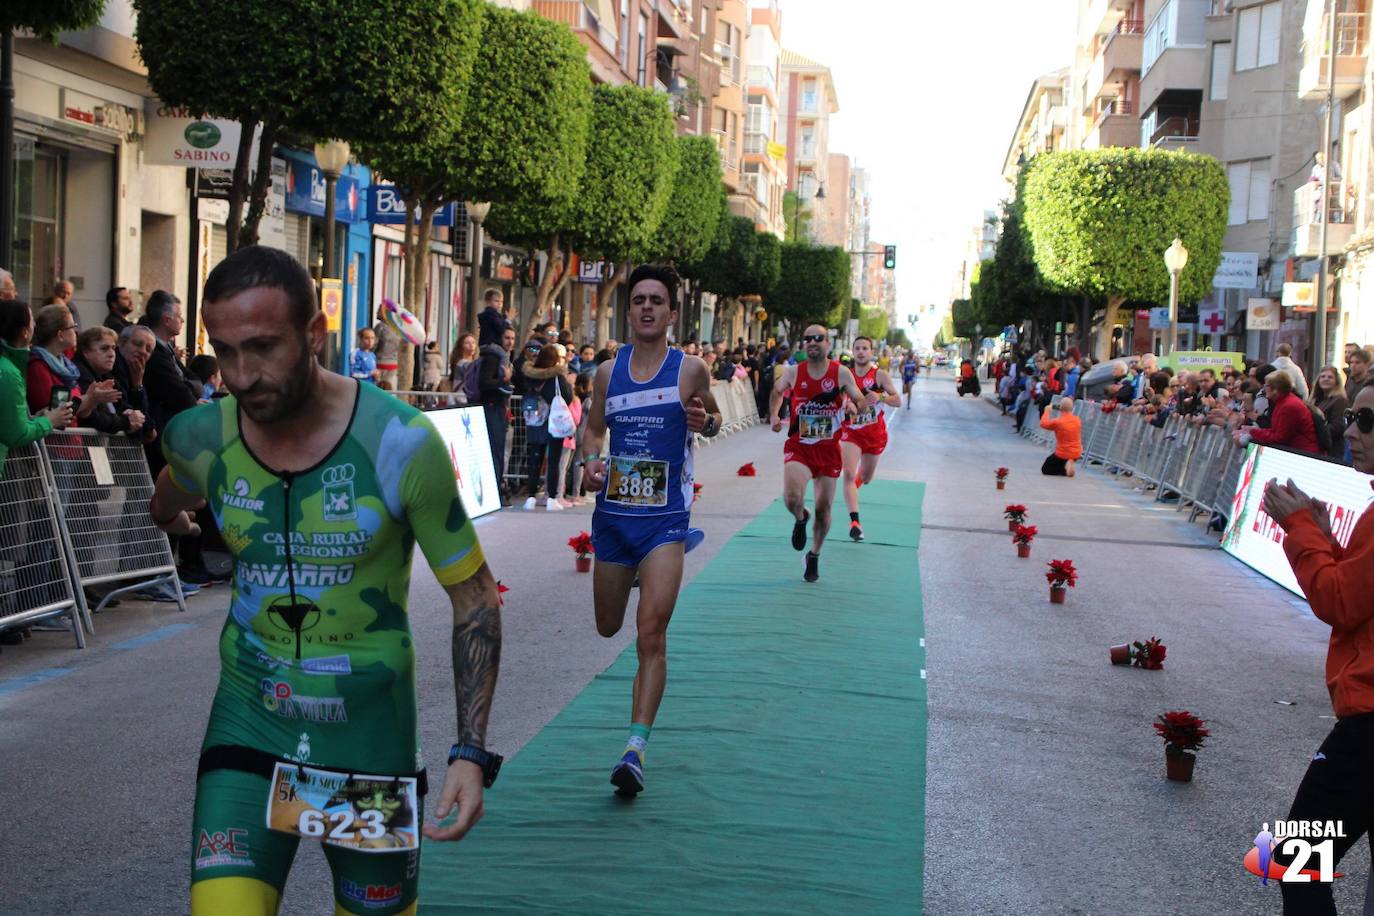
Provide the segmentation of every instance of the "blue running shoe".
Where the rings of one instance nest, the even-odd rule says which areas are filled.
[[[612,772],[610,780],[612,784],[616,786],[617,794],[622,796],[633,797],[644,789],[644,782],[642,764],[642,759],[638,753],[633,750],[627,750]]]

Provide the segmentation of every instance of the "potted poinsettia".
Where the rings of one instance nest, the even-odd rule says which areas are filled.
[[[1165,743],[1166,763],[1166,775],[1169,780],[1186,782],[1191,781],[1196,758],[1193,752],[1202,747],[1206,738],[1210,737],[1210,732],[1200,718],[1186,711],[1169,711],[1157,717],[1153,727]]]
[[[1009,473],[1009,469],[1005,467],[998,467],[996,470],[996,481],[997,489],[1001,490],[1005,489],[1006,479]]]
[[[1017,525],[1013,533],[1012,539],[1017,548],[1017,554],[1019,558],[1029,558],[1032,543],[1038,532],[1037,526]]]
[[[1010,504],[1005,507],[1004,513],[1004,517],[1008,522],[1008,530],[1014,532],[1017,526],[1024,523],[1027,513],[1027,509],[1024,505],[1016,504]]]
[[[594,552],[591,535],[585,531],[580,531],[577,535],[568,539],[568,545],[575,555],[575,570],[580,573],[588,573],[591,569],[591,556]]]
[[[746,477],[753,477],[757,475],[756,469],[752,462],[750,462],[741,466],[737,471],[737,476]]]
[[[1071,559],[1051,560],[1046,576],[1050,586],[1050,598],[1052,603],[1064,604],[1067,588],[1076,587],[1077,571]]]
[[[1132,665],[1149,670],[1161,670],[1167,653],[1167,647],[1155,636],[1147,640],[1113,646],[1109,649],[1112,665]]]

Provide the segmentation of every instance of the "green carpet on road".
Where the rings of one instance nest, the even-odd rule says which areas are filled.
[[[611,913],[735,911],[919,913],[922,901],[926,732],[923,632],[918,556],[923,484],[878,481],[863,490],[866,543],[853,544],[838,521],[824,551],[819,584],[803,583],[801,555],[790,548],[790,516],[776,502],[735,536],[682,593],[669,633],[669,683],[646,756],[646,792],[631,802],[615,797],[607,778],[625,743],[636,658],[631,646],[510,761],[488,795],[485,819],[461,844],[425,843],[420,911]]]

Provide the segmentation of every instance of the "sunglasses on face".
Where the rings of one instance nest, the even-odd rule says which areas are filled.
[[[1365,407],[1357,410],[1347,409],[1344,413],[1344,417],[1347,427],[1353,424],[1358,426],[1360,432],[1366,435],[1374,433],[1374,408]]]
[[[824,342],[826,338],[825,335],[804,335],[802,338],[803,342],[809,343],[813,342],[818,343]]]

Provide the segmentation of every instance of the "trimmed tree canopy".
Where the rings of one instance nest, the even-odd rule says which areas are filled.
[[[772,242],[764,240],[765,234],[758,233],[751,219],[726,213],[723,219],[722,244],[718,241],[706,258],[701,271],[701,281],[705,289],[719,296],[732,299],[747,295],[761,295],[771,303],[771,292],[778,282],[781,265],[779,249],[776,238],[770,236]]]
[[[668,207],[651,244],[655,258],[676,263],[697,263],[706,255],[715,239],[721,215],[723,190],[720,157],[716,144],[709,137],[681,136],[674,140],[679,152],[679,165]]]
[[[496,204],[524,202],[544,207],[571,200],[585,169],[592,98],[590,72],[582,45],[567,27],[530,12],[521,13],[486,4],[481,46],[453,155],[455,172],[462,177],[464,197]]]
[[[18,28],[32,30],[40,39],[55,40],[58,33],[85,29],[95,25],[107,4],[107,0],[6,0],[0,7],[0,27],[8,31]]]
[[[801,323],[820,323],[829,327],[836,321],[840,307],[848,308],[850,287],[850,257],[843,249],[836,247],[820,247],[789,241],[781,246],[781,275],[768,300],[769,312],[785,319]]]
[[[1048,282],[1064,291],[1109,299],[1109,311],[1122,301],[1162,302],[1168,299],[1170,278],[1163,261],[1163,253],[1175,237],[1181,238],[1191,254],[1181,277],[1180,302],[1196,302],[1208,293],[1219,261],[1227,222],[1229,187],[1222,164],[1214,159],[1189,153],[1131,149],[1050,152],[1035,157],[1025,168],[1024,219],[1037,269]]]
[[[579,251],[621,261],[643,256],[666,211],[679,163],[674,122],[665,96],[640,86],[594,86],[587,166],[582,185],[573,205],[573,223]]]

